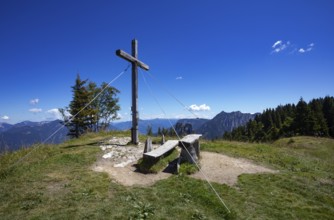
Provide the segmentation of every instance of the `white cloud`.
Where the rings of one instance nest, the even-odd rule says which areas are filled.
[[[42,112],[42,109],[38,108],[33,108],[28,110],[33,113],[38,113]]]
[[[3,120],[9,120],[11,118],[9,116],[5,115],[0,118]]]
[[[306,49],[308,52],[312,50],[313,50],[313,49],[315,45],[314,43],[310,43],[308,46],[308,48]]]
[[[30,100],[30,104],[35,105],[39,103],[39,99],[37,98]]]
[[[47,116],[47,120],[50,120],[63,119],[61,114],[57,108],[55,108],[53,109],[47,110],[46,112]]]
[[[294,44],[293,45],[290,41],[286,41],[278,40],[272,46],[273,49],[271,53],[280,53],[284,51],[287,51],[288,54],[293,54],[298,51],[300,53],[304,53],[309,52],[312,50],[313,50],[315,44],[313,43],[308,44],[307,47],[299,47]]]
[[[307,47],[306,49],[302,48],[301,48],[297,51],[300,53],[304,53],[309,52],[313,50],[315,44],[314,43],[310,43]]]
[[[272,46],[272,48],[274,48],[279,45],[283,43],[281,42],[283,41],[279,40],[275,42]]]
[[[182,76],[178,76],[177,78],[176,76],[176,80],[182,80],[184,78]]]
[[[211,110],[210,106],[209,106],[205,104],[199,105],[199,106],[195,104],[191,105],[188,107],[189,110],[194,111],[209,111]]]
[[[278,53],[286,49],[290,46],[290,41],[285,42],[281,40],[279,40],[275,42],[272,46],[273,49],[275,49],[271,52],[274,53]]]

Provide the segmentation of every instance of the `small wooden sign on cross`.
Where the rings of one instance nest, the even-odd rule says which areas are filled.
[[[132,113],[132,122],[131,135],[131,139],[132,143],[137,145],[139,143],[138,138],[138,66],[143,69],[145,70],[149,70],[149,66],[142,62],[142,61],[138,60],[138,42],[135,38],[132,41],[132,55],[129,54],[121,50],[116,50],[116,55],[132,63],[132,108],[131,106]]]

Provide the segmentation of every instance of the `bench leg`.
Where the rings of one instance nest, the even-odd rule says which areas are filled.
[[[193,145],[184,146],[187,148],[187,150],[183,148],[182,147],[181,153],[182,161],[186,161],[192,164],[193,164],[198,161],[198,158],[196,150],[194,146]]]
[[[150,137],[149,136],[146,140],[145,144],[144,153],[146,153],[152,151],[152,141]]]
[[[196,153],[197,157],[200,158],[200,144],[198,140],[194,142],[194,145],[193,143]]]

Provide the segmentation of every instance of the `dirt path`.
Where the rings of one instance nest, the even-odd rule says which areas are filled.
[[[108,173],[112,180],[126,186],[146,186],[153,185],[156,181],[169,178],[172,174],[161,172],[157,174],[143,174],[136,171],[135,165],[137,160],[141,158],[144,146],[143,144],[139,144],[139,146],[125,146],[129,138],[125,138],[121,139],[112,139],[109,144],[100,146],[104,153],[102,157],[98,159],[96,163],[93,165],[92,170],[99,172],[104,172]],[[201,158],[200,162],[202,171],[210,181],[232,186],[236,184],[238,176],[244,173],[262,173],[266,172],[273,173],[278,172],[255,164],[245,159],[239,158],[235,158],[220,154],[209,152],[201,152]],[[199,172],[190,176],[194,177],[192,178],[204,179],[203,175]]]
[[[201,154],[201,159],[200,163],[202,172],[206,175],[209,181],[225,184],[232,186],[236,184],[238,176],[245,173],[273,173],[278,172],[255,164],[248,160],[240,158],[235,158],[220,154],[210,152],[206,152],[202,151]],[[200,171],[190,176],[199,179],[204,179],[204,178]]]

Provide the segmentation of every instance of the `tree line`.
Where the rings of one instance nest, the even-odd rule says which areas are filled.
[[[96,132],[108,129],[111,121],[117,119],[117,113],[120,109],[117,96],[120,91],[104,82],[99,86],[94,82],[86,80],[81,80],[79,73],[75,81],[75,85],[71,87],[73,95],[72,100],[68,106],[64,108],[60,108],[59,111],[63,118],[63,123],[69,130],[68,136],[77,138],[81,135],[87,132]]]
[[[324,98],[313,99],[307,104],[302,97],[296,105],[294,104],[281,105],[273,109],[265,109],[262,114],[258,114],[254,119],[249,121],[246,125],[236,128],[230,132],[226,132],[223,138],[227,140],[247,141],[254,142],[272,141],[282,137],[289,137],[301,135],[324,137],[334,137],[334,97],[328,96]]]
[[[163,136],[161,135],[167,136],[171,136],[169,137],[175,136],[175,133],[173,127],[167,128],[161,127],[163,128],[159,127],[158,126],[158,130],[157,133],[153,133],[153,129],[151,125],[148,125],[146,131],[146,135],[151,136]]]

